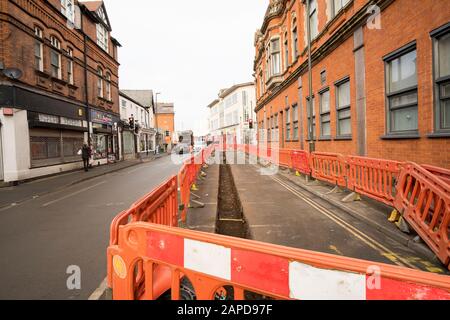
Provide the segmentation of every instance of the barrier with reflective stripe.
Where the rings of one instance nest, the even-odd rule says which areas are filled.
[[[383,203],[393,206],[395,194],[395,186],[400,170],[401,163],[395,161],[375,159],[364,157],[349,156],[345,158],[348,166],[347,185],[348,189],[367,196]]]
[[[177,186],[177,177],[175,175],[132,205],[130,209],[122,212],[112,221],[110,228],[110,245],[116,245],[118,242],[119,227],[134,222],[146,222],[169,226],[178,226],[178,202],[177,197],[178,193]],[[111,271],[112,257],[108,256],[107,262],[108,266],[108,283],[111,287]]]
[[[170,273],[172,300],[180,300],[180,284],[185,277],[191,283],[197,300],[217,299],[227,293],[226,299],[244,300],[248,292],[277,299],[320,300],[425,300],[450,299],[450,277],[404,268],[327,254],[279,246],[252,241],[143,223],[135,223],[120,228],[118,245],[110,246],[108,250],[114,261],[113,284],[113,297],[117,300],[131,300],[136,299],[151,300],[159,298],[161,291],[155,292],[157,275],[162,269]],[[135,271],[138,266],[143,266],[143,273],[137,276]]]
[[[328,182],[335,185],[346,187],[346,179],[347,173],[345,159],[342,155],[338,154],[330,153],[322,153],[316,152],[311,154],[311,158],[310,162],[311,166],[312,176],[316,179]]]
[[[403,212],[403,217],[414,229],[444,264],[449,267],[450,257],[450,188],[439,178],[420,166],[414,163],[405,163],[401,172],[397,189],[397,195],[395,201],[395,207],[399,210]]]

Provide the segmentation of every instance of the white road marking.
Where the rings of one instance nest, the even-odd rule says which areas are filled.
[[[102,182],[96,184],[77,191],[60,198],[46,203],[41,207],[47,207],[53,204],[66,199],[84,192],[96,187],[105,183],[106,183],[106,181],[102,181]]]
[[[105,278],[101,283],[97,289],[92,293],[88,299],[89,300],[100,300],[100,299],[104,293],[108,288],[107,283],[107,278]]]

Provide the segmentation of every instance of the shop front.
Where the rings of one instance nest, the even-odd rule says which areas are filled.
[[[117,125],[119,118],[111,114],[96,110],[91,110],[91,114],[92,132],[91,136],[92,158],[94,165],[98,165],[115,162],[119,160],[118,134]]]

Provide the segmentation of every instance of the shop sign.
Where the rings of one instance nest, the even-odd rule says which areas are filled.
[[[94,122],[108,125],[112,126],[113,124],[113,119],[112,115],[94,110],[91,110],[91,121]]]

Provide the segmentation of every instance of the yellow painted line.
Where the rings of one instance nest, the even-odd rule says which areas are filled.
[[[414,269],[420,269],[399,256],[372,238],[364,234],[357,229],[340,218],[330,211],[315,203],[300,192],[294,189],[288,185],[284,182],[275,177],[270,177],[292,193],[326,216],[347,231],[370,247],[377,251],[383,256],[387,258],[394,263],[398,265],[403,267],[407,266]]]

